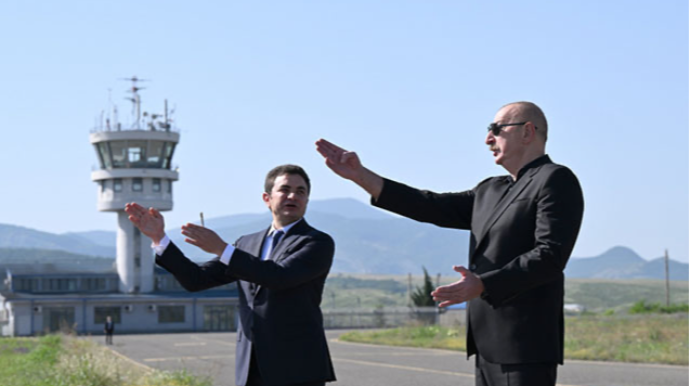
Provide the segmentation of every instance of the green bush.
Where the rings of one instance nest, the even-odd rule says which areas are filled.
[[[637,314],[660,313],[686,313],[689,311],[688,304],[672,304],[668,306],[664,306],[659,303],[648,303],[647,304],[645,300],[641,300],[633,304],[633,305],[629,310],[629,314]]]

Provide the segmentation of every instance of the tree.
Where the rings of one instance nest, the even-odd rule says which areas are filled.
[[[423,267],[424,277],[424,281],[423,286],[417,286],[416,290],[411,294],[411,298],[415,306],[420,307],[432,307],[436,305],[436,304],[431,295],[431,293],[434,289],[431,277],[429,275],[425,267]]]

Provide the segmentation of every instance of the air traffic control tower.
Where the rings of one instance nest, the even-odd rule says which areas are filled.
[[[146,81],[135,77],[125,79],[132,82],[129,99],[132,103],[132,123],[125,128],[118,120],[117,106],[113,106],[107,114],[101,114],[100,121],[90,135],[90,142],[94,145],[101,168],[92,172],[91,179],[99,184],[98,193],[98,210],[117,213],[118,228],[116,250],[116,262],[120,283],[120,292],[133,294],[153,292],[154,287],[154,255],[150,246],[151,240],[145,236],[129,221],[124,209],[126,202],[136,202],[147,208],[152,207],[162,211],[168,211],[173,208],[172,191],[173,181],[178,181],[178,172],[170,169],[175,148],[179,141],[179,132],[173,131],[166,100],[163,114],[142,113],[138,82]]]

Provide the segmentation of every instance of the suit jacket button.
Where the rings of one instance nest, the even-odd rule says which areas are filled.
[[[477,269],[477,268],[476,264],[471,264],[470,266],[470,270],[473,271]]]

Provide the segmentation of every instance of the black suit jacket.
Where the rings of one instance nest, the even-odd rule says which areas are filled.
[[[483,181],[473,189],[465,192],[440,194],[415,189],[386,179],[383,190],[374,205],[419,221],[432,223],[444,227],[470,230],[469,269],[481,277],[485,290],[481,297],[469,301],[467,313],[467,344],[468,356],[478,352],[491,363],[509,364],[547,362],[563,364],[564,322],[563,318],[564,270],[573,249],[580,228],[584,206],[582,192],[576,176],[566,167],[552,163],[548,156],[543,156],[524,167],[514,185],[510,176],[494,177]]]
[[[161,256],[156,256],[156,262],[174,275],[183,287],[190,291],[198,291],[238,280],[240,321],[237,332],[236,361],[236,383],[241,386],[246,384],[253,349],[263,381],[268,385],[285,385],[323,381],[334,381],[335,377],[323,328],[323,319],[320,307],[325,280],[332,264],[334,252],[334,242],[330,236],[311,227],[303,219],[289,230],[277,246],[270,260],[260,261],[262,245],[270,228],[256,233],[240,237],[235,244],[236,249],[227,265],[219,261],[218,257],[199,266],[187,259],[172,242]]]

